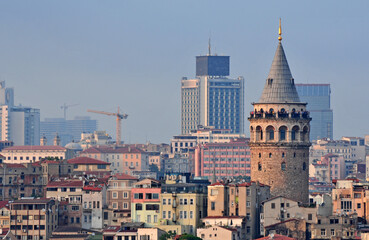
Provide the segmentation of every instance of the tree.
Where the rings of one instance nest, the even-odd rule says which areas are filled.
[[[177,239],[180,240],[201,240],[201,238],[195,236],[190,234],[185,234],[187,233],[183,234]]]

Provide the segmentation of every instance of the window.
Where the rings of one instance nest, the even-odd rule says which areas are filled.
[[[154,223],[157,223],[158,220],[158,216],[156,215],[154,215]]]
[[[361,203],[357,203],[357,208],[360,209],[361,207]]]
[[[123,194],[123,198],[128,198],[128,192],[124,192]]]
[[[184,205],[188,205],[186,204],[188,203],[186,197],[184,200]]]
[[[166,205],[166,199],[162,199],[162,204],[165,205]]]
[[[168,205],[171,205],[171,199],[168,199]]]
[[[128,209],[128,203],[126,202],[123,203],[123,208],[126,209]]]
[[[308,220],[312,220],[312,214],[308,214]]]
[[[335,229],[331,229],[331,236],[335,236]]]
[[[189,218],[192,219],[193,219],[193,211],[190,211],[190,215]]]
[[[72,211],[79,211],[79,206],[72,206]]]
[[[193,205],[194,203],[194,199],[190,199],[190,205]]]
[[[165,219],[166,219],[166,211],[163,211],[162,214],[162,218]]]
[[[178,204],[183,205],[183,199],[181,197],[180,202],[180,203]]]
[[[211,210],[215,210],[215,202],[211,202]]]
[[[147,215],[147,223],[151,223],[151,215]]]
[[[259,161],[258,166],[258,171],[261,171],[262,169],[262,165]]]
[[[246,203],[246,207],[250,207],[251,205],[250,201],[247,201]]]
[[[112,204],[114,209],[117,209],[118,207],[118,203],[117,202],[113,202],[113,204]]]
[[[281,164],[281,170],[284,171],[286,170],[286,164],[287,163],[283,162]]]
[[[143,193],[135,193],[134,195],[134,199],[143,199]]]
[[[275,209],[275,203],[271,203],[271,208],[274,209]]]
[[[326,234],[326,233],[325,229],[321,229],[321,236],[325,236]]]
[[[117,192],[113,192],[112,194],[112,198],[117,199],[118,197],[118,193]]]
[[[183,219],[183,211],[180,211],[179,219]]]
[[[153,195],[153,199],[159,199],[159,194],[158,193],[154,193]]]
[[[134,209],[138,210],[142,210],[143,209],[142,204],[138,204],[140,203],[136,204],[136,208]]]
[[[168,211],[168,219],[172,218],[171,217],[171,211]]]
[[[183,218],[186,219],[187,219],[187,211],[183,211]]]

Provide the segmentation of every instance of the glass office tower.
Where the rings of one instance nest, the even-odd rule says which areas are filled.
[[[315,140],[323,138],[328,138],[333,139],[333,110],[331,109],[330,98],[331,91],[330,84],[296,84],[297,91],[301,101],[308,103],[307,110],[310,111],[310,116],[312,117],[312,121],[310,123],[311,127],[310,136],[310,140]]]

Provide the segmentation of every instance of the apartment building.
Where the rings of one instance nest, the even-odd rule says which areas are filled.
[[[73,157],[73,153],[67,149],[63,147],[59,146],[12,146],[2,150],[1,153],[4,157],[3,162],[8,163],[18,163],[20,164],[33,162],[48,158],[67,159]]]
[[[46,197],[54,199],[59,201],[63,206],[59,215],[59,225],[65,225],[78,227],[82,227],[81,217],[82,219],[82,199],[84,182],[81,180],[57,180],[48,183],[46,187]]]
[[[110,173],[110,166],[111,164],[104,161],[88,157],[75,157],[77,158],[70,159],[66,162],[69,162],[67,163],[73,165],[73,171],[76,172],[86,172],[87,174],[90,172],[105,172]]]
[[[161,221],[158,227],[163,230],[175,232],[179,234],[187,233],[195,235],[198,227],[201,225],[201,219],[207,215],[207,184],[203,182],[196,183],[195,181],[188,182],[182,181],[173,181],[171,177],[166,183],[161,185],[161,194],[160,196],[161,200],[160,209]],[[180,224],[181,228],[178,227]]]
[[[10,229],[12,233],[19,239],[30,239],[31,236],[33,240],[34,239],[47,240],[51,235],[53,231],[57,228],[58,224],[58,201],[51,199],[48,198],[44,199],[26,199],[16,200],[10,203],[11,214]]]
[[[249,139],[241,138],[237,139],[233,139],[227,143],[209,143],[202,145],[198,145],[195,149],[193,158],[191,157],[195,161],[193,165],[195,166],[194,172],[195,176],[200,176],[219,179],[223,178],[239,176],[251,176],[251,165],[250,156]]]
[[[131,190],[134,186],[139,180],[132,176],[122,173],[117,173],[110,178],[108,183],[107,196],[107,204],[108,208],[106,212],[106,224],[110,226],[111,225],[119,225],[123,222],[131,222]]]
[[[321,160],[317,161],[314,161],[309,167],[309,176],[312,177],[316,178],[319,182],[322,182],[331,183],[333,179],[344,179],[346,176],[346,167],[345,162],[342,156],[335,154],[330,153],[321,157]]]
[[[0,229],[9,229],[10,227],[10,206],[9,201],[0,201]]]
[[[160,213],[160,204],[161,182],[151,179],[145,179],[134,184],[134,186],[131,190],[131,217],[133,222],[144,222],[146,227],[153,227],[159,223]]]
[[[106,185],[99,186],[89,185],[83,187],[82,198],[83,203],[82,216],[82,228],[85,229],[101,230],[104,227],[103,222],[103,208],[106,207]]]
[[[259,218],[262,202],[270,198],[270,187],[268,186],[253,182],[249,182],[237,184],[216,182],[208,187],[208,217],[203,220],[208,222],[211,217],[231,217],[235,216],[244,218],[245,224],[239,224],[242,229],[241,239],[255,239],[259,234],[259,229],[260,225]],[[220,221],[216,224],[220,225]]]
[[[127,174],[132,175],[134,171],[149,171],[149,153],[146,152],[134,146],[119,147],[115,146],[112,147],[108,146],[101,146],[99,147],[92,147],[87,149],[80,153],[80,157],[88,157],[101,160],[106,162],[111,163],[110,168],[113,174],[118,173],[123,173]]]

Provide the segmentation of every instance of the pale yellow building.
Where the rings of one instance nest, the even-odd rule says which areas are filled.
[[[3,229],[10,228],[10,212],[9,201],[0,201],[0,229]]]
[[[57,158],[61,160],[68,159],[72,156],[72,152],[63,147],[59,146],[12,146],[2,150],[1,153],[4,157],[3,163],[28,163],[38,161],[42,159],[51,158]]]
[[[240,232],[236,230],[238,229],[221,226],[212,226],[212,227],[197,229],[197,236],[201,238],[203,240],[239,240],[241,239],[240,234]]]
[[[73,164],[73,171],[76,172],[110,172],[110,163],[108,163],[104,161],[92,158],[86,157],[77,157],[75,158],[67,160],[68,164]]]

